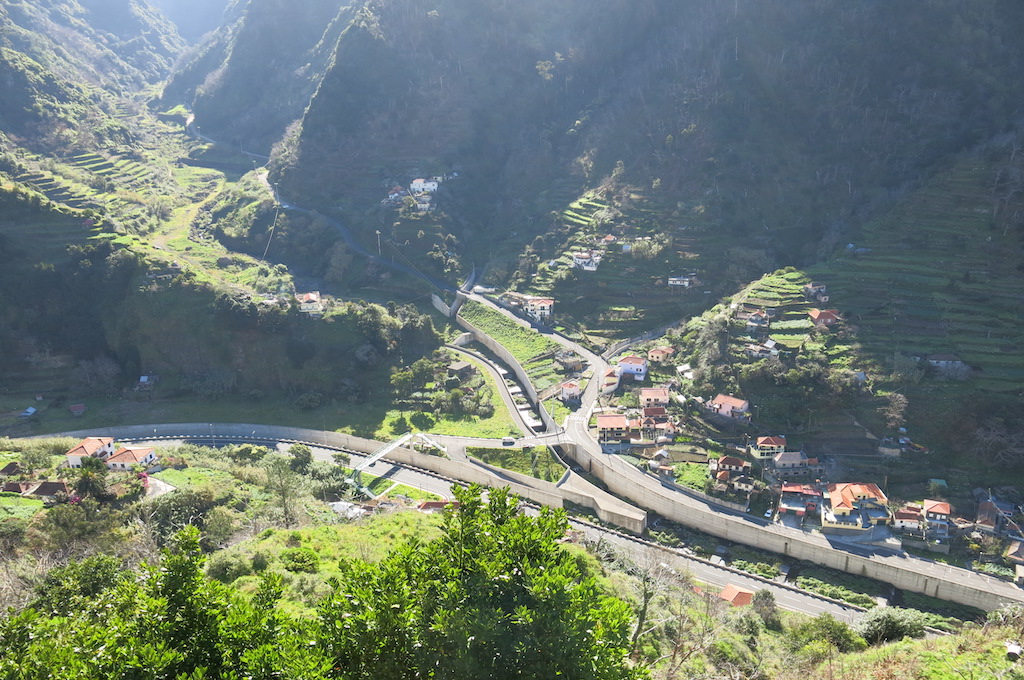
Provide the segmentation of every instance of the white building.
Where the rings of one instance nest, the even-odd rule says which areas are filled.
[[[617,363],[620,369],[621,375],[629,374],[633,376],[634,380],[641,381],[645,379],[648,367],[647,359],[634,355],[629,355],[619,359]]]
[[[417,178],[412,181],[409,190],[411,194],[422,193],[431,193],[437,191],[439,185],[437,181],[433,179],[428,180],[423,178]]]

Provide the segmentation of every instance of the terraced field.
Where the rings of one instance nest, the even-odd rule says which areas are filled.
[[[896,353],[921,356],[936,353],[954,353],[975,369],[973,386],[986,390],[1018,392],[1024,375],[1024,325],[1018,313],[1024,303],[1024,277],[1018,269],[1021,242],[1019,230],[1000,228],[993,216],[993,203],[988,186],[990,169],[966,160],[910,198],[884,218],[865,227],[862,241],[856,245],[871,250],[858,256],[848,252],[835,261],[811,272],[829,285],[830,291],[853,326],[866,352],[882,359]]]
[[[558,214],[563,227],[568,234],[557,255],[545,259],[524,291],[538,295],[553,296],[561,307],[555,311],[570,317],[572,322],[581,324],[592,339],[603,338],[608,341],[637,335],[649,329],[699,311],[705,303],[702,292],[668,287],[665,280],[669,277],[700,268],[699,245],[687,226],[681,227],[658,258],[644,260],[633,256],[631,250],[636,240],[655,236],[665,230],[661,217],[669,207],[655,205],[642,194],[632,193],[627,207],[617,208],[590,191],[572,201]],[[572,253],[592,249],[602,251],[603,257],[596,271],[576,270],[574,283],[565,283],[565,272],[574,267]],[[603,245],[599,241],[610,232],[618,237],[611,244]],[[607,216],[614,213],[615,217],[609,221]]]

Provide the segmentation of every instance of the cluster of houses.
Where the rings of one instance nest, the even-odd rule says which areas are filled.
[[[646,441],[653,441],[661,443],[671,440],[679,431],[678,423],[668,412],[670,397],[668,388],[658,387],[640,389],[640,409],[626,413],[604,413],[597,416],[598,440],[604,443],[636,443]]]
[[[441,183],[448,179],[457,177],[459,173],[453,173],[425,178],[416,178],[406,187],[396,184],[389,189],[387,196],[381,203],[382,206],[396,206],[401,205],[406,197],[412,197],[416,204],[417,210],[421,212],[428,212],[434,209],[432,194],[437,191]]]
[[[70,468],[81,468],[83,459],[94,458],[102,461],[109,470],[126,471],[136,469],[145,470],[157,465],[157,457],[152,447],[115,447],[115,440],[110,437],[87,437],[65,454],[66,466]]]
[[[156,465],[158,460],[153,447],[129,447],[115,446],[115,439],[108,437],[86,437],[65,453],[65,461],[60,467],[77,469],[82,467],[82,461],[87,458],[94,458],[103,462],[106,468],[113,471],[123,471],[146,470]],[[31,479],[34,475],[34,471],[24,469],[19,462],[13,461],[0,468],[0,492],[17,494],[23,497],[39,498],[45,501],[53,501],[71,496],[72,490],[64,480],[45,480]]]

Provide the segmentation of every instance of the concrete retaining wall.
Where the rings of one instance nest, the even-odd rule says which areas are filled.
[[[558,430],[558,426],[540,401],[539,397],[524,368],[513,355],[498,342],[478,329],[471,323],[462,317],[457,315],[456,320],[458,324],[472,334],[475,340],[484,346],[509,367],[515,375],[526,397],[537,412],[548,431],[553,432]]]
[[[678,493],[660,487],[652,488],[644,474],[616,456],[601,454],[601,460],[580,446],[565,445],[571,448],[573,457],[607,485],[610,491],[675,522],[735,542],[828,567],[886,582],[903,589],[988,610],[996,609],[1010,602],[1024,602],[1024,591],[1011,584],[974,572],[900,554],[858,553],[854,547],[844,546],[833,548],[823,535],[811,534],[736,513],[725,513],[694,497],[683,502]]]

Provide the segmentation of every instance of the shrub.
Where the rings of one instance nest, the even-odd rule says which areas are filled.
[[[306,547],[297,547],[295,548],[288,548],[281,553],[281,560],[285,569],[294,573],[318,573],[320,564],[319,556],[313,549]]]
[[[226,584],[232,583],[239,578],[253,572],[253,562],[242,553],[232,550],[215,552],[207,561],[207,574],[212,578]]]
[[[906,637],[918,638],[924,636],[925,628],[925,615],[919,611],[892,607],[885,607],[871,610],[856,624],[856,632],[862,636],[868,643],[873,644],[902,639]]]

